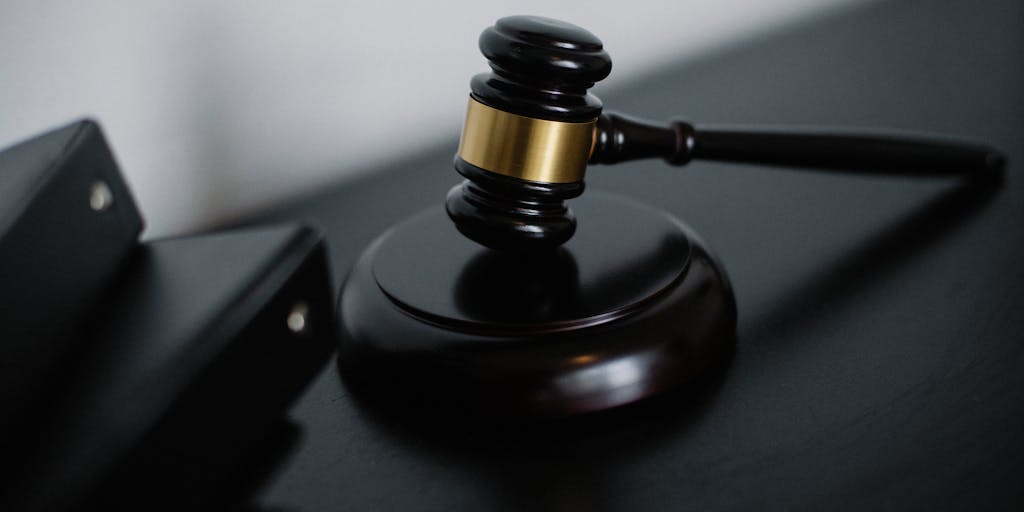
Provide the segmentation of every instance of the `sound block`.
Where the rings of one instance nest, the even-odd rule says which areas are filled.
[[[734,296],[726,274],[708,248],[689,227],[665,213],[616,196],[591,193],[572,204],[580,223],[575,237],[555,251],[543,254],[511,254],[485,248],[461,236],[440,205],[413,217],[383,234],[366,249],[342,286],[338,317],[341,327],[339,363],[344,378],[359,391],[408,404],[446,407],[506,415],[559,415],[600,410],[634,402],[688,382],[731,351],[735,339],[736,311]]]

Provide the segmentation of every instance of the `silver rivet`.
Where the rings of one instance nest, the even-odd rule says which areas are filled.
[[[307,325],[309,310],[308,305],[304,302],[298,302],[293,306],[288,315],[287,320],[287,325],[290,330],[295,333],[301,333],[306,329]]]
[[[108,185],[102,181],[96,181],[91,185],[89,193],[89,204],[92,210],[99,212],[108,209],[113,202],[113,195]]]

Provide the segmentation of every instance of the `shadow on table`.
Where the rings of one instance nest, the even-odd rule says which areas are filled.
[[[966,181],[936,197],[905,217],[896,220],[882,231],[851,250],[842,258],[809,275],[803,282],[795,284],[785,295],[773,301],[773,306],[755,317],[746,319],[740,327],[739,338],[744,340],[759,339],[788,339],[784,334],[812,318],[820,319],[822,315],[834,313],[843,306],[845,299],[893,278],[918,256],[966,224],[983,210],[1000,191],[1003,178],[1001,173],[989,177]]]

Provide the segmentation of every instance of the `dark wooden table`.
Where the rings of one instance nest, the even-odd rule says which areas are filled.
[[[301,435],[254,497],[254,508],[296,510],[489,510],[502,509],[609,510],[830,509],[1022,509],[1024,502],[1024,184],[1024,3],[1014,0],[980,2],[911,0],[871,3],[630,80],[619,76],[601,95],[607,107],[661,120],[675,113],[697,122],[843,125],[958,134],[992,143],[1007,151],[1011,164],[1001,189],[976,189],[948,180],[883,179],[698,162],[677,170],[655,162],[595,168],[588,174],[589,189],[613,191],[671,211],[695,227],[718,252],[734,281],[739,307],[738,345],[731,363],[689,391],[608,414],[530,425],[498,425],[402,414],[355,397],[341,383],[336,365],[327,366],[290,414]],[[295,202],[256,220],[315,219],[327,232],[338,283],[364,247],[390,225],[423,208],[441,208],[445,191],[458,180],[451,166],[456,133],[449,144],[405,161],[383,163],[382,171]]]

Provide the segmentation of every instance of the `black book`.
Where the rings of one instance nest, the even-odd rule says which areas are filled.
[[[335,333],[330,276],[321,234],[303,226],[280,226],[147,242],[138,249],[94,319],[80,330],[77,340],[89,348],[60,382],[62,393],[44,427],[39,429],[31,464],[22,469],[21,482],[15,482],[12,510],[104,509],[131,510],[220,508],[238,498],[225,493],[268,447],[289,403],[323,366],[334,345]]]
[[[18,437],[22,430],[33,426],[53,378],[63,372],[82,340],[75,335],[78,324],[87,317],[129,253],[135,248],[143,222],[130,193],[97,124],[85,119],[32,138],[0,152],[0,440],[0,448],[9,461],[20,446]]]

